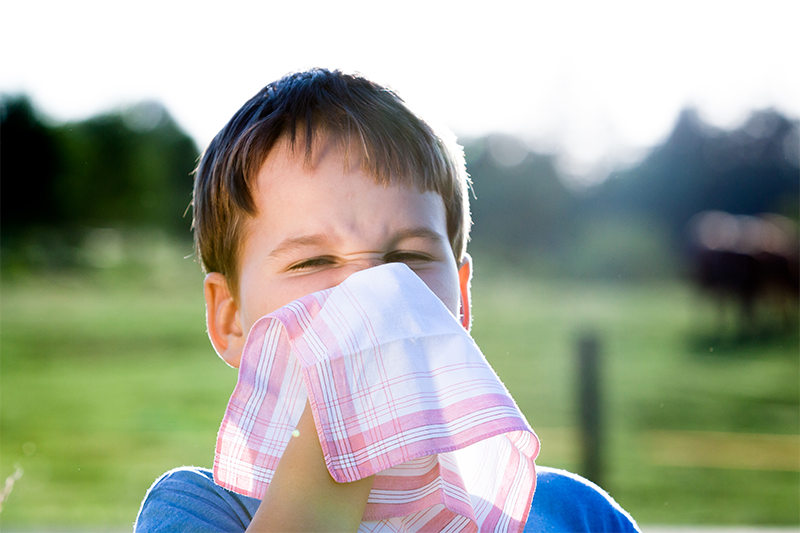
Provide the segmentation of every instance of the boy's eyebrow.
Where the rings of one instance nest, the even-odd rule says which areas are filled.
[[[397,232],[392,240],[392,244],[396,244],[408,239],[419,238],[430,241],[435,244],[441,244],[447,240],[437,232],[425,226],[420,226],[418,227],[410,228]]]
[[[279,244],[270,252],[269,257],[274,258],[287,254],[299,248],[313,246],[318,246],[330,244],[336,240],[327,234],[321,233],[316,234],[286,239]],[[427,240],[437,245],[441,244],[447,240],[444,237],[432,229],[422,226],[401,230],[395,233],[390,241],[391,245],[395,245],[405,240],[416,238]]]
[[[298,248],[310,246],[317,246],[330,243],[332,240],[328,235],[320,233],[321,234],[316,234],[292,238],[288,238],[284,240],[279,244],[270,252],[269,257],[272,258],[278,257],[286,254]]]

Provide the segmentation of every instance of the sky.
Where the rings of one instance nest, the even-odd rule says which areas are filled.
[[[709,124],[729,128],[741,124],[752,110],[773,107],[793,118],[800,118],[799,38],[800,0],[541,1],[417,1],[391,2],[350,0],[289,2],[228,0],[224,2],[148,0],[134,2],[81,0],[51,2],[30,0],[0,3],[0,93],[27,93],[39,109],[56,121],[75,120],[149,100],[160,101],[202,149],[234,112],[263,86],[290,71],[317,66],[359,72],[396,90],[417,113],[465,138],[500,132],[520,137],[534,149],[557,154],[561,169],[578,181],[596,180],[613,167],[632,163],[669,134],[681,109],[692,105]]]

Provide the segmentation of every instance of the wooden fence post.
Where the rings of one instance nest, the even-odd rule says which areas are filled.
[[[582,475],[596,484],[602,486],[603,466],[602,461],[603,453],[601,400],[599,339],[595,332],[586,332],[581,335],[578,345],[578,362],[580,433],[582,456]]]

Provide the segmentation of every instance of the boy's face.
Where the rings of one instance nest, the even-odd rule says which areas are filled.
[[[294,154],[285,139],[275,146],[259,171],[253,192],[258,214],[244,224],[240,249],[238,299],[233,298],[222,275],[215,273],[207,275],[205,286],[209,335],[218,353],[232,366],[238,367],[247,333],[259,318],[307,294],[338,285],[354,272],[389,262],[404,262],[417,274],[455,316],[468,311],[469,302],[468,287],[471,266],[468,259],[457,266],[448,237],[443,199],[434,192],[421,193],[404,185],[382,186],[362,171],[359,150],[351,149],[349,156],[349,167],[345,167],[344,155],[335,143],[320,139],[315,149],[313,165],[304,166],[302,150]]]

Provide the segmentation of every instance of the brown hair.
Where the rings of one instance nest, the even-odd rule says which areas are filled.
[[[193,225],[196,251],[205,272],[220,272],[226,276],[232,294],[238,299],[238,251],[244,219],[257,215],[251,186],[268,153],[282,136],[288,136],[293,148],[298,138],[304,139],[305,160],[311,162],[314,137],[326,134],[348,146],[353,141],[363,148],[362,167],[381,184],[408,184],[423,192],[434,191],[442,197],[445,205],[448,235],[457,262],[463,260],[470,227],[469,200],[469,179],[466,173],[463,151],[454,139],[437,132],[409,110],[396,93],[361,76],[320,69],[314,69],[288,75],[268,85],[242,106],[206,149],[196,171],[193,199]]]

